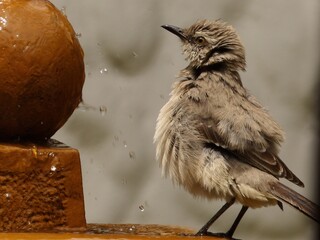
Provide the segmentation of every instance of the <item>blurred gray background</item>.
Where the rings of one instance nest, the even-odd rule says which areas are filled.
[[[318,79],[320,62],[319,53],[320,37],[319,26],[320,4],[318,0],[301,1],[297,0],[286,1],[282,0],[257,1],[249,0],[119,0],[51,0],[55,5],[65,13],[76,31],[85,53],[86,77],[83,93],[85,105],[77,109],[65,125],[52,137],[80,150],[81,155],[87,223],[125,223],[166,224],[183,226],[197,231],[225,202],[210,202],[204,199],[195,199],[182,189],[171,184],[170,180],[161,177],[161,172],[155,159],[155,148],[153,138],[156,119],[161,107],[168,99],[171,85],[179,71],[187,65],[182,56],[178,39],[161,28],[162,23],[186,27],[199,19],[222,19],[233,25],[237,30],[246,48],[248,68],[246,72],[241,74],[243,83],[270,111],[286,132],[286,140],[281,152],[281,157],[287,164],[304,182],[306,187],[302,189],[294,186],[287,181],[283,181],[310,199],[315,199],[316,180],[316,128],[314,96],[320,94],[314,90]],[[285,204],[283,213],[278,207],[265,208],[248,211],[234,236],[244,239],[313,239],[317,225],[295,210]],[[228,229],[240,209],[240,205],[234,205],[214,226],[213,231],[223,231]]]

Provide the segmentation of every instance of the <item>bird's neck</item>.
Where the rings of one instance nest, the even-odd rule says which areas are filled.
[[[186,73],[190,76],[191,75],[192,75],[192,79],[197,80],[199,76],[203,73],[210,73],[214,74],[219,75],[222,77],[226,76],[231,77],[232,80],[238,83],[241,87],[243,86],[239,72],[237,68],[234,68],[234,65],[223,62],[219,63],[217,63],[208,65],[200,66],[196,66],[191,63],[182,71]]]

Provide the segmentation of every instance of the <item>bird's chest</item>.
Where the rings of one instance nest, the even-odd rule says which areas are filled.
[[[189,105],[194,105],[194,110],[196,111],[197,109],[195,108],[200,108],[204,106],[199,105],[195,105],[196,104],[200,104],[204,105],[207,104],[207,101],[209,97],[209,93],[206,89],[199,86],[195,86],[195,87],[188,89],[186,89],[184,93],[181,96],[181,97],[186,104]]]
[[[223,165],[224,160],[220,154],[213,151],[207,153],[204,146],[205,137],[200,131],[203,123],[202,119],[206,114],[203,108],[199,106],[200,103],[185,99],[181,102],[176,99],[171,99],[162,109],[159,119],[167,121],[159,121],[156,132],[157,150],[157,157],[162,169],[163,173],[168,176],[176,183],[183,186],[189,191],[194,194],[209,197],[215,196],[214,192],[208,195],[207,190],[209,183],[211,188],[217,188],[227,182],[226,180],[216,182],[209,173],[204,173],[204,169],[210,166],[210,170],[214,172],[218,179],[225,177],[225,165]]]

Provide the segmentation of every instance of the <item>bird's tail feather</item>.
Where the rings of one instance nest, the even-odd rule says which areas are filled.
[[[278,182],[271,187],[271,192],[279,201],[283,201],[289,204],[307,216],[319,223],[320,221],[320,207],[316,204],[306,198],[288,187],[279,182]]]

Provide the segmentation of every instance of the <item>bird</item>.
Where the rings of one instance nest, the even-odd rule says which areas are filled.
[[[196,197],[225,200],[225,204],[195,235],[221,236],[232,239],[235,231],[248,208],[257,208],[277,205],[283,210],[283,202],[290,205],[312,219],[319,223],[320,210],[319,206],[282,183],[279,179],[283,178],[303,188],[303,183],[287,166],[279,157],[280,147],[284,140],[284,132],[270,114],[244,86],[239,73],[246,70],[245,49],[234,27],[222,20],[203,20],[197,21],[189,27],[183,28],[171,25],[162,25],[164,29],[174,34],[181,40],[183,53],[188,63],[187,67],[181,70],[172,86],[169,100],[161,109],[157,119],[154,140],[156,147],[156,158],[162,170],[163,175],[170,178],[175,185],[181,186]],[[234,203],[240,203],[242,208],[228,231],[224,233],[213,233],[208,231],[212,224]]]

